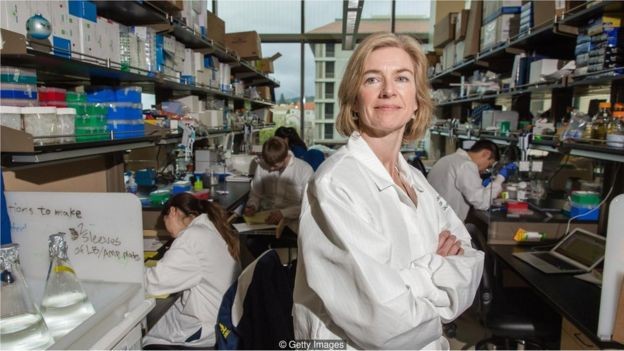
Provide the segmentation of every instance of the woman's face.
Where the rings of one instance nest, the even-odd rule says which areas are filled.
[[[355,105],[359,115],[359,128],[361,133],[365,135],[380,137],[395,133],[402,138],[404,127],[414,115],[417,108],[416,97],[416,84],[414,74],[414,65],[409,55],[403,49],[390,47],[375,50],[367,58],[364,65],[364,74],[363,81],[359,88],[357,101]]]
[[[168,214],[163,216],[163,220],[165,225],[166,230],[170,233],[173,238],[177,238],[182,230],[185,228],[183,221],[184,214],[175,207],[171,207]]]

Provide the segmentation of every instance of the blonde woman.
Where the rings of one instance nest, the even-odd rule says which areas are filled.
[[[442,335],[442,323],[451,321],[471,305],[482,274],[483,253],[471,248],[469,236],[463,224],[420,172],[408,165],[400,153],[401,143],[421,138],[430,121],[432,105],[429,98],[426,59],[417,43],[410,37],[386,33],[377,33],[366,38],[354,52],[347,66],[339,91],[341,107],[336,124],[339,132],[349,138],[347,144],[322,164],[309,184],[303,201],[300,221],[299,248],[293,310],[295,339],[343,339],[350,347],[368,349],[442,349],[450,347]]]

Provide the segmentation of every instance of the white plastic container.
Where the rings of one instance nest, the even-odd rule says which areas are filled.
[[[11,128],[19,130],[23,130],[22,120],[21,113],[21,108],[14,106],[0,106],[0,125]]]
[[[61,143],[71,143],[75,142],[75,126],[76,110],[73,108],[57,108],[57,114],[58,122],[57,135],[59,135],[58,141]]]
[[[57,107],[24,107],[21,111],[22,113],[25,131],[33,136],[33,142],[37,145],[52,144],[58,142],[58,138],[54,138],[54,136],[58,135],[58,126]]]

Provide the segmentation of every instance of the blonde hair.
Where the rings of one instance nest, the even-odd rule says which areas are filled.
[[[369,36],[360,43],[352,55],[345,70],[339,89],[338,95],[340,104],[340,109],[336,121],[336,129],[344,136],[350,136],[354,131],[359,130],[359,119],[355,118],[357,112],[354,108],[357,101],[358,92],[363,80],[364,65],[370,53],[378,49],[391,47],[403,49],[410,57],[414,64],[414,75],[416,86],[416,100],[418,108],[413,119],[407,123],[403,137],[403,141],[412,141],[422,137],[430,123],[433,106],[430,98],[429,83],[427,76],[427,60],[416,40],[406,35],[398,35],[386,32],[379,32]]]

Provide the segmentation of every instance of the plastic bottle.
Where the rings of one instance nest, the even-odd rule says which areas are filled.
[[[72,330],[95,313],[95,311],[86,294],[71,264],[67,255],[67,243],[64,237],[65,233],[57,233],[49,236],[49,246],[50,264],[44,294],[41,305],[42,313],[53,337],[57,338],[66,334]]]
[[[39,310],[33,302],[25,279],[20,266],[18,248],[18,244],[7,244],[0,247],[0,271],[1,281],[0,298],[1,302],[0,319],[0,338],[2,350],[8,350],[45,349],[52,345],[54,341]]]
[[[611,119],[611,104],[607,102],[601,102],[599,105],[599,111],[592,120],[591,135],[592,143],[600,143],[601,140],[606,140],[607,129],[607,125]]]
[[[624,110],[615,111],[612,120],[609,124],[606,138],[608,146],[616,148],[624,148]]]

